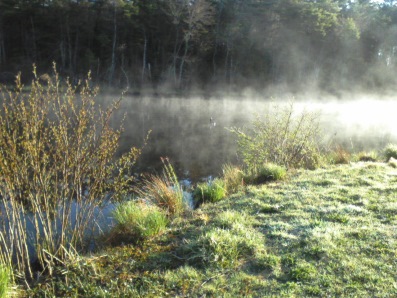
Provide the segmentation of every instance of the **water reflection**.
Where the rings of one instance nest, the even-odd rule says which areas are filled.
[[[126,112],[125,129],[122,141],[122,151],[133,145],[139,146],[145,138],[148,131],[152,130],[148,143],[137,165],[143,170],[161,170],[160,156],[169,156],[180,178],[188,177],[195,181],[202,177],[220,174],[222,165],[228,162],[238,162],[237,147],[234,137],[225,127],[247,127],[256,114],[264,115],[267,107],[275,102],[268,98],[254,97],[246,99],[240,97],[220,98],[197,98],[125,97],[118,115],[120,119]],[[397,110],[397,101],[393,98],[385,98],[381,100],[375,97],[355,95],[343,100],[332,98],[315,98],[309,101],[307,97],[295,99],[295,106],[297,111],[305,108],[321,112],[321,122],[325,138],[331,139],[353,150],[378,149],[390,142],[397,141],[397,136],[394,130],[397,125],[394,115]],[[278,104],[286,104],[290,98]],[[111,96],[104,99],[109,100]]]
[[[7,232],[15,230],[9,227],[13,224],[12,217],[6,217],[14,212],[18,218],[17,223],[24,225],[23,229],[26,234],[27,243],[30,262],[34,262],[37,258],[36,247],[38,234],[41,239],[46,238],[45,234],[50,229],[55,232],[53,241],[56,243],[66,229],[62,227],[62,215],[63,211],[60,206],[55,213],[55,217],[49,219],[45,212],[40,212],[34,213],[30,211],[21,211],[15,212],[12,205],[8,202],[6,207],[4,200],[0,204],[0,222],[2,226],[1,232],[4,232],[5,240],[3,244],[11,248],[11,237],[24,237],[24,235],[11,235]],[[96,237],[109,231],[115,224],[112,213],[116,205],[107,199],[101,206],[93,206],[93,214],[86,229],[83,234],[85,238],[83,242],[86,246],[86,250],[90,251],[94,250]],[[77,218],[85,215],[81,213],[92,207],[84,203],[79,203],[74,201],[67,204],[67,208],[70,208],[70,215],[67,220],[70,225],[66,230],[74,230],[79,222]]]

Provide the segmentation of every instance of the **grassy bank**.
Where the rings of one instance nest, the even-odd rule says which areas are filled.
[[[397,295],[397,239],[397,170],[384,163],[361,162],[351,164],[329,166],[312,171],[302,170],[290,172],[286,180],[248,187],[215,203],[205,203],[196,210],[186,212],[172,221],[164,233],[138,245],[125,244],[116,247],[106,246],[106,238],[103,247],[98,253],[86,256],[76,255],[58,265],[52,278],[43,278],[29,291],[25,292],[26,296],[89,297],[260,297],[266,296],[287,297],[389,297]]]

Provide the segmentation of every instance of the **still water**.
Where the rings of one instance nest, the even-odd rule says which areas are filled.
[[[264,115],[269,105],[276,103],[282,105],[291,101],[291,97],[277,101],[271,98],[257,95],[256,96],[212,97],[208,98],[202,97],[185,98],[181,97],[140,97],[126,96],[113,124],[118,125],[120,119],[125,115],[124,132],[121,145],[122,151],[127,150],[129,146],[140,146],[145,138],[148,131],[152,130],[147,144],[138,163],[139,171],[157,170],[161,168],[160,157],[168,156],[175,167],[180,178],[189,178],[193,180],[211,175],[219,175],[223,164],[228,162],[235,163],[240,161],[237,155],[237,145],[234,135],[226,128],[237,127],[248,127],[256,114]],[[328,144],[335,143],[341,144],[348,150],[354,151],[380,149],[389,143],[397,141],[396,129],[397,125],[397,100],[392,97],[384,97],[355,94],[345,98],[319,97],[312,97],[309,101],[307,96],[294,99],[294,108],[297,112],[304,109],[319,112],[323,137]],[[102,100],[108,102],[115,97],[104,96]]]
[[[226,128],[237,127],[248,127],[256,115],[265,116],[270,104],[275,104],[275,100],[259,96],[251,97],[199,97],[193,98],[171,97],[144,97],[126,96],[123,101],[120,109],[116,114],[112,124],[117,127],[124,116],[124,131],[121,142],[121,152],[127,150],[131,146],[141,147],[150,129],[151,133],[138,164],[137,171],[161,171],[160,157],[169,157],[177,172],[179,179],[188,183],[207,177],[221,174],[222,165],[228,162],[232,163],[241,162],[238,157],[235,136]],[[315,98],[309,101],[295,98],[294,107],[297,112],[305,109],[318,112],[324,139],[328,142],[342,144],[347,150],[358,151],[362,150],[381,149],[390,142],[397,143],[396,124],[397,100],[392,97],[360,96],[356,95],[344,100],[332,98]],[[110,202],[95,208],[93,224],[86,233],[88,244],[93,246],[95,236],[110,229],[114,224],[112,215],[115,205]],[[26,226],[32,258],[35,254],[33,245],[36,231],[32,222],[34,214],[27,214]],[[82,208],[77,203],[72,202],[71,221]],[[98,100],[105,105],[118,97],[102,96]],[[276,102],[281,105],[286,104],[290,99]],[[187,195],[187,203],[192,204],[191,197]],[[1,222],[4,226],[10,224],[3,219]],[[0,213],[4,214],[4,206],[0,206]],[[58,225],[60,220],[55,220],[53,224]]]

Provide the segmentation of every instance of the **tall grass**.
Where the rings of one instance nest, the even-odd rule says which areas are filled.
[[[238,192],[244,185],[244,173],[239,167],[231,165],[232,164],[225,164],[222,169],[223,170],[223,174],[224,186],[228,194],[232,194]]]
[[[332,164],[347,164],[349,163],[351,159],[351,155],[350,152],[349,152],[340,145],[336,145],[334,149],[331,152],[329,156],[330,162]]]
[[[127,191],[132,178],[128,174],[140,153],[140,149],[134,148],[120,158],[115,157],[122,128],[114,129],[109,125],[113,114],[119,105],[119,100],[105,109],[98,106],[94,101],[98,90],[91,87],[89,75],[85,83],[75,87],[67,82],[65,87],[61,85],[54,64],[54,73],[46,86],[42,85],[34,70],[35,77],[27,94],[23,90],[19,75],[16,80],[17,84],[15,91],[1,90],[2,111],[0,115],[0,234],[6,242],[1,247],[1,253],[8,259],[12,259],[18,274],[27,280],[33,278],[33,270],[31,264],[34,253],[29,245],[34,246],[40,265],[51,274],[55,261],[68,258],[68,248],[80,248],[84,246],[85,235],[95,219],[94,209],[111,195],[121,198]],[[34,230],[31,235],[26,231],[29,225],[34,226]],[[77,206],[78,211],[73,215],[73,206]]]
[[[148,175],[144,180],[137,190],[139,196],[152,202],[156,205],[163,209],[167,211],[169,215],[175,215],[179,214],[184,210],[185,206],[183,199],[183,190],[180,184],[173,168],[168,158],[162,158],[161,160],[163,164],[163,173],[160,175]]]

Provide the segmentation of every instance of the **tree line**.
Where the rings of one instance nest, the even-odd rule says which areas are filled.
[[[397,61],[397,8],[393,0],[376,3],[366,0],[147,0],[0,0],[0,81],[4,82],[21,70],[28,82],[34,62],[41,73],[50,72],[52,62],[56,62],[60,75],[77,80],[90,71],[95,82],[119,88],[129,87],[133,89],[165,87],[176,89],[226,87],[238,89],[245,87],[261,88],[284,85],[293,90],[311,87],[332,91],[356,86],[380,88],[394,84]]]

